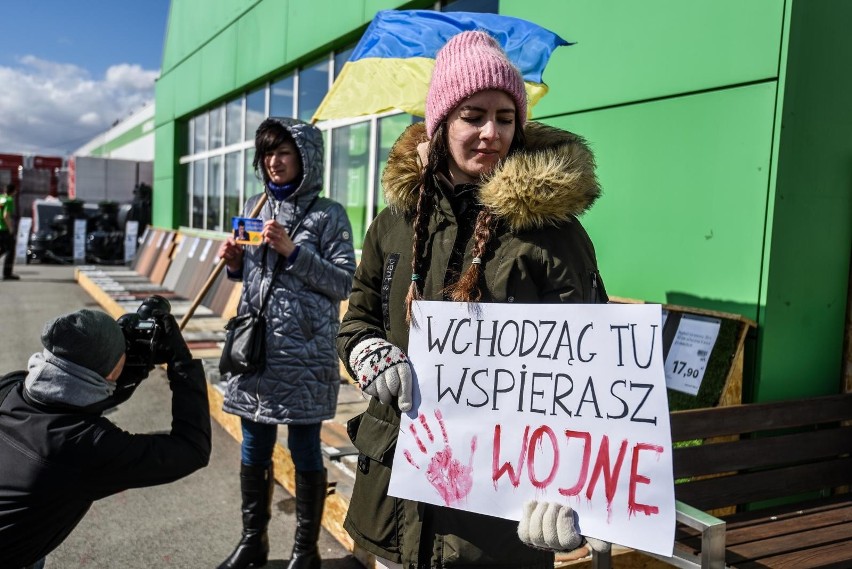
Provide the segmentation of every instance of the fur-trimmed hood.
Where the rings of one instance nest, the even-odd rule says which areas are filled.
[[[601,191],[596,177],[594,158],[585,140],[572,133],[536,122],[529,122],[525,125],[526,147],[500,164],[492,175],[483,181],[479,194],[479,201],[507,223],[508,227],[514,232],[537,228],[566,221],[587,211],[600,195]],[[386,203],[392,208],[406,214],[414,213],[418,195],[416,190],[422,168],[416,146],[427,139],[424,123],[416,123],[408,127],[393,146],[382,179]]]

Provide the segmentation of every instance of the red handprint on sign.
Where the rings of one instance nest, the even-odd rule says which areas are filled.
[[[471,451],[468,465],[463,464],[453,456],[442,415],[439,410],[435,410],[435,415],[441,431],[444,445],[443,449],[435,451],[426,468],[426,478],[438,492],[446,505],[450,506],[461,501],[470,493],[473,484],[472,471],[472,464],[477,442],[476,435],[470,440]],[[419,434],[415,422],[409,425],[409,430],[413,436],[419,450],[423,454],[428,456],[429,452],[423,440]],[[429,444],[435,444],[435,438],[425,415],[421,413],[418,417],[419,422]],[[403,453],[408,462],[417,469],[422,469],[409,450],[405,449]]]

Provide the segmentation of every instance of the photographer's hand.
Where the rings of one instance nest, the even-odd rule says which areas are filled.
[[[166,360],[169,365],[183,365],[191,363],[192,359],[192,355],[181,333],[180,328],[173,315],[169,313],[161,313],[157,315],[162,319],[164,334],[161,340],[161,344]]]
[[[136,364],[134,365],[125,365],[120,375],[116,381],[116,387],[111,399],[113,405],[117,405],[127,400],[133,394],[140,383],[147,378],[153,366],[150,367],[145,365]]]

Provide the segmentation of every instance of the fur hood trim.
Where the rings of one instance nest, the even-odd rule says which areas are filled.
[[[562,223],[587,211],[601,194],[595,171],[595,160],[584,138],[572,133],[536,122],[529,122],[524,126],[527,142],[525,149],[506,159],[481,185],[479,199],[484,206],[490,209],[515,232]],[[387,166],[382,178],[386,203],[395,210],[408,215],[415,211],[418,194],[416,190],[421,170],[417,149],[418,144],[427,140],[424,123],[415,123],[406,129],[395,144],[390,153]]]

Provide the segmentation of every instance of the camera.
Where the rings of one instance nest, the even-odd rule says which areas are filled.
[[[123,314],[117,321],[123,331],[126,342],[126,366],[144,366],[148,371],[157,364],[167,363],[167,349],[162,343],[165,334],[163,320],[163,315],[171,313],[171,306],[168,300],[158,295],[151,295],[144,300],[135,313]]]

